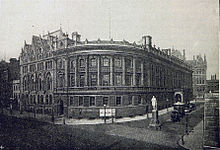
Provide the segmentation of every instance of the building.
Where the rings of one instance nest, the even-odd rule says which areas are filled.
[[[215,75],[211,75],[211,80],[207,80],[206,82],[207,84],[207,92],[210,92],[211,90],[211,93],[218,93],[219,91],[219,81],[216,77],[216,73]]]
[[[193,73],[192,77],[193,75],[193,94],[194,98],[198,98],[198,99],[202,98],[203,99],[205,95],[206,91],[206,79],[207,63],[205,54],[203,59],[201,55],[197,55],[195,59],[195,56],[193,56],[193,60],[187,60],[187,61],[192,67]]]
[[[13,80],[19,79],[19,60],[18,60],[15,58],[11,58],[9,63],[3,60],[0,63],[0,105],[4,107],[9,105],[10,101],[10,97],[11,99],[13,96]]]
[[[13,80],[13,97],[14,101],[18,104],[20,104],[20,80]]]
[[[39,113],[50,113],[53,111],[58,115],[65,114],[65,116],[76,118],[78,117],[95,118],[99,117],[99,109],[105,105],[109,108],[115,108],[117,117],[140,115],[146,113],[146,104],[151,105],[151,99],[153,95],[158,99],[158,108],[162,109],[176,101],[190,101],[192,93],[192,71],[189,65],[183,60],[176,57],[171,54],[171,49],[162,49],[152,46],[151,36],[143,36],[141,46],[135,43],[130,43],[127,41],[102,40],[100,39],[93,41],[86,40],[81,42],[81,35],[74,31],[71,38],[60,29],[42,36],[33,36],[31,44],[25,43],[20,55],[21,80],[21,96],[24,109],[31,111],[35,110]]]

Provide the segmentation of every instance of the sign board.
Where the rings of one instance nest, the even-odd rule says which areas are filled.
[[[100,111],[100,117],[104,117],[104,115],[108,117],[115,116],[115,109],[105,108],[107,109],[100,109],[99,113]]]

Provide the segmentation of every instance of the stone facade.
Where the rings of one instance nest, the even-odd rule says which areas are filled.
[[[94,118],[99,117],[99,110],[104,104],[111,108],[115,108],[117,117],[140,115],[146,113],[146,105],[151,104],[150,100],[154,94],[158,100],[158,108],[161,109],[171,104],[179,98],[178,94],[174,95],[175,91],[182,91],[184,94],[184,100],[189,101],[192,97],[192,71],[190,67],[185,61],[173,56],[169,50],[161,50],[151,46],[151,36],[142,36],[143,43],[140,45],[126,41],[103,40],[91,41],[81,41],[80,36],[77,32],[73,32],[71,40],[61,29],[43,36],[33,36],[31,44],[25,43],[20,55],[21,85],[21,93],[24,109],[30,110],[37,109],[37,112],[46,113],[51,113],[52,109],[59,115],[64,114],[69,117],[79,117]]]
[[[192,66],[193,74],[192,73],[193,79],[193,94],[194,98],[199,98],[200,100],[200,98],[204,99],[205,94],[207,90],[206,88],[207,86],[206,79],[207,63],[205,54],[203,59],[201,55],[197,55],[195,59],[195,56],[193,56],[193,60],[187,60],[187,63],[191,65]]]
[[[219,81],[216,77],[216,75],[211,75],[211,80],[207,80],[206,83],[207,81],[207,92],[210,92],[211,90],[212,94],[213,92],[218,93],[219,93]]]

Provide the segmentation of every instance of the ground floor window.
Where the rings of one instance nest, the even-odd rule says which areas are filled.
[[[139,105],[142,104],[142,100],[141,96],[138,96],[138,103]]]
[[[128,96],[128,105],[132,105],[132,96]]]
[[[69,101],[69,105],[73,105],[73,97],[70,97]]]
[[[103,97],[103,105],[106,105],[107,107],[108,103],[108,97]]]
[[[121,105],[121,97],[116,97],[116,104],[117,106]]]
[[[79,106],[83,106],[84,100],[83,102],[83,97],[80,96],[79,99]]]
[[[90,106],[95,106],[95,97],[90,97]]]

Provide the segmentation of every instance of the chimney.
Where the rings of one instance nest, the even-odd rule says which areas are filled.
[[[183,49],[183,60],[185,61],[186,60],[185,55],[185,49]]]
[[[146,36],[142,36],[142,45],[145,50],[146,47]]]
[[[72,39],[74,42],[76,46],[78,42],[79,43],[80,42],[80,38],[81,36],[82,35],[78,34],[78,32],[73,32],[72,35]]]
[[[152,37],[150,36],[146,36],[146,47],[147,49],[151,49],[152,47]]]

